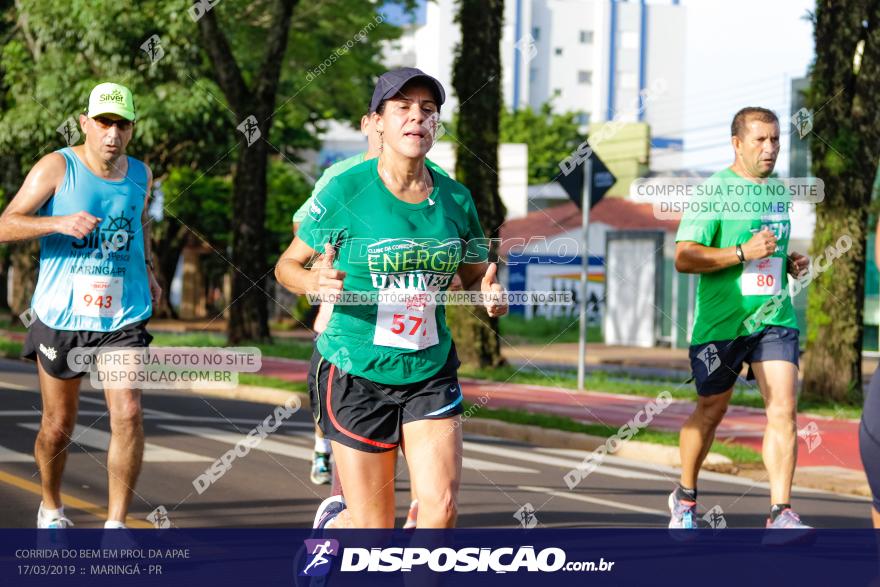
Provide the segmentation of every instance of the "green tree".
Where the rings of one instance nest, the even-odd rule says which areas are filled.
[[[271,150],[285,156],[285,151],[275,146],[287,133],[287,143],[310,136],[296,136],[297,129],[325,118],[355,118],[364,112],[374,76],[381,71],[379,40],[396,36],[397,30],[381,23],[375,4],[347,0],[300,6],[298,0],[272,0],[239,2],[228,0],[202,13],[198,21],[201,42],[213,66],[213,75],[240,130],[233,182],[232,264],[235,268],[232,281],[232,297],[227,334],[231,344],[247,339],[269,340],[267,279],[272,271],[267,261],[265,240],[261,236],[265,224],[268,158]]]
[[[41,155],[66,145],[56,128],[84,110],[89,90],[100,81],[114,80],[128,85],[134,93],[140,117],[128,152],[150,165],[157,180],[165,179],[173,167],[195,171],[192,183],[169,182],[164,189],[166,228],[155,226],[157,255],[166,243],[178,242],[181,230],[190,231],[188,219],[178,216],[177,200],[197,203],[209,195],[192,193],[198,183],[213,177],[231,177],[234,193],[229,216],[233,252],[226,267],[237,279],[236,293],[245,294],[232,307],[232,339],[260,338],[268,334],[265,318],[268,297],[261,292],[274,247],[264,243],[267,154],[297,165],[296,151],[317,147],[326,120],[357,120],[366,108],[374,77],[382,70],[379,60],[381,42],[400,33],[376,15],[381,3],[339,0],[304,5],[294,11],[295,2],[276,0],[226,0],[212,6],[196,2],[195,10],[179,0],[146,0],[133,5],[107,0],[0,0],[0,188],[7,198],[17,190],[25,173]],[[18,312],[26,308],[34,285],[23,280],[34,274],[35,244],[17,247],[14,254],[21,297]],[[249,148],[237,127],[250,114],[256,118],[263,137]],[[161,262],[162,282],[169,283],[176,263],[170,251]],[[157,60],[141,47],[155,36],[163,55]]]
[[[452,83],[461,103],[458,113],[456,128],[457,132],[456,179],[468,187],[472,194],[483,229],[487,237],[496,239],[505,217],[505,210],[499,194],[498,175],[499,120],[501,109],[501,72],[500,43],[503,19],[503,0],[460,0],[456,19],[461,29],[461,42],[456,48]],[[500,351],[497,318],[488,318],[482,309],[466,306],[449,306],[450,324],[461,360],[465,363],[482,367],[500,365],[503,361]]]
[[[830,268],[816,278],[809,290],[807,350],[804,363],[804,391],[807,396],[842,401],[858,399],[862,390],[861,351],[863,328],[866,229],[868,209],[877,172],[880,143],[880,113],[875,98],[880,94],[880,2],[860,0],[819,0],[814,17],[816,57],[812,70],[808,104],[815,114],[812,131],[817,140],[811,140],[813,173],[824,182],[825,200],[816,207],[816,226],[811,254],[816,256],[835,246],[843,235],[851,237],[852,249],[830,264]]]
[[[552,103],[547,102],[536,112],[529,106],[518,111],[504,110],[501,117],[500,130],[500,138],[502,143],[527,143],[529,152],[528,163],[528,181],[530,185],[549,183],[559,175],[559,163],[571,155],[583,140],[583,136],[578,132],[577,112],[553,113]]]
[[[173,2],[140,2],[136,11],[128,4],[100,0],[57,2],[18,0],[2,14],[14,24],[0,39],[0,68],[3,74],[0,84],[0,159],[7,163],[2,174],[2,189],[7,198],[15,194],[26,172],[43,155],[66,145],[66,139],[57,129],[69,119],[76,129],[80,112],[84,112],[89,91],[98,82],[112,80],[128,85],[134,92],[139,119],[128,152],[150,165],[156,178],[161,178],[171,166],[181,165],[223,173],[226,136],[220,106],[205,92],[192,92],[193,80],[203,78],[204,64],[186,29],[193,23]],[[19,313],[28,307],[35,279],[36,242],[10,246],[16,278],[14,313]],[[186,192],[166,192],[166,203],[185,196]],[[141,48],[153,38],[153,54]],[[167,300],[161,300],[156,313],[161,316]],[[161,281],[170,281],[170,275],[159,275]]]

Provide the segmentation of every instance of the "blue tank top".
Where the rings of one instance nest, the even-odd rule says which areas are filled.
[[[147,169],[142,162],[128,156],[127,177],[118,181],[106,180],[95,175],[69,147],[58,151],[66,160],[65,178],[59,189],[39,210],[39,216],[61,216],[85,211],[101,219],[95,230],[82,239],[56,233],[40,238],[41,249],[38,280],[32,300],[32,307],[37,317],[48,326],[57,330],[111,332],[132,323],[146,319],[153,313],[145,264],[144,244],[141,220],[147,188]]]

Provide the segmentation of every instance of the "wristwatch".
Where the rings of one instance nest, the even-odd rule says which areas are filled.
[[[736,254],[740,260],[741,263],[745,263],[746,261],[742,248],[740,244],[737,244],[735,248]]]

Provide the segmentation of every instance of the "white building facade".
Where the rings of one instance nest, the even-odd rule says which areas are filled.
[[[528,106],[538,110],[545,102],[552,101],[555,112],[576,111],[585,131],[590,123],[614,120],[649,123],[652,136],[652,168],[656,170],[680,169],[684,126],[685,8],[676,0],[506,0],[503,35],[501,44],[503,100],[506,106],[515,110]],[[437,78],[451,91],[442,117],[448,121],[457,108],[459,99],[452,90],[454,50],[460,39],[459,27],[455,22],[456,0],[423,1],[401,40],[390,45],[385,55],[389,66],[416,66]]]

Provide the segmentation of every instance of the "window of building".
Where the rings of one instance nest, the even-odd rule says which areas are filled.
[[[578,84],[592,84],[592,72],[590,71],[580,70],[582,71],[578,71]]]
[[[582,44],[593,44],[593,31],[586,31],[582,30],[579,34],[580,42]]]
[[[563,50],[561,47],[557,47],[556,49],[555,47],[555,55],[560,56],[563,54]]]
[[[534,27],[532,28],[532,32],[531,34],[534,40],[534,41],[538,41],[540,38],[540,28],[538,27]]]
[[[589,124],[590,120],[590,114],[585,112],[581,112],[576,115],[576,123],[580,126],[584,126]]]

